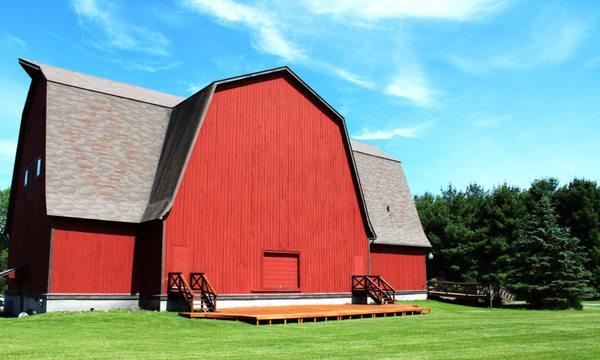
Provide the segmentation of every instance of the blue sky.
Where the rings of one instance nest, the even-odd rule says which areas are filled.
[[[80,0],[43,2],[25,1],[5,3],[0,14],[0,188],[10,185],[20,117],[30,80],[16,62],[20,57],[187,97],[213,80],[282,65],[288,65],[345,116],[351,136],[373,144],[402,160],[413,193],[436,192],[449,183],[462,188],[473,181],[488,187],[505,182],[525,188],[534,178],[554,176],[564,183],[577,176],[600,181],[600,5],[597,1],[411,0],[372,0],[366,5],[354,0],[265,1],[201,0],[150,1],[130,2]]]

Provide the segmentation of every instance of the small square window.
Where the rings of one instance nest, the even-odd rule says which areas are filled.
[[[35,178],[37,178],[41,176],[42,170],[42,160],[41,158],[37,158],[36,160],[35,169]]]
[[[26,168],[24,172],[23,187],[27,187],[29,184],[29,180],[30,172],[29,168]]]

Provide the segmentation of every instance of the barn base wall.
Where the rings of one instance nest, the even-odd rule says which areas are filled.
[[[71,294],[67,295],[49,294],[26,294],[23,298],[23,309],[20,305],[22,299],[18,293],[9,292],[5,296],[5,313],[11,316],[16,316],[21,312],[26,312],[30,314],[49,312],[67,311],[79,311],[125,309],[142,309],[154,311],[178,311],[179,301],[176,296],[156,295],[151,296],[139,295],[103,295]],[[265,295],[261,294],[219,295],[217,303],[218,309],[241,307],[283,306],[292,305],[320,305],[359,304],[374,303],[371,299],[364,296],[353,296],[349,293],[316,293],[314,294],[271,294]],[[427,300],[427,292],[413,291],[415,292],[396,292],[396,300],[403,301]]]
[[[345,304],[352,303],[356,301],[350,293],[324,293],[320,294],[289,294],[267,295],[228,295],[220,296],[217,301],[217,308],[247,307],[270,306],[303,305],[324,305]]]
[[[46,312],[71,311],[95,311],[101,310],[124,309],[138,309],[139,307],[137,298],[134,300],[47,300],[46,305]]]
[[[423,300],[427,300],[428,296],[428,292],[398,292],[400,293],[396,293],[396,300],[399,301],[404,301]]]
[[[25,293],[23,297],[23,305],[21,308],[21,295],[17,292],[7,292],[5,295],[5,313],[11,316],[16,316],[22,312],[32,314],[48,312],[69,311],[111,310],[114,309],[136,309],[140,308],[140,301],[138,295],[104,294],[95,295],[85,294],[53,294],[31,293]]]

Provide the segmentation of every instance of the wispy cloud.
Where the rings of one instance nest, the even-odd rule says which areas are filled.
[[[0,39],[1,48],[6,50],[15,51],[20,51],[25,50],[27,46],[24,40],[14,35],[10,34],[6,35]]]
[[[116,58],[107,58],[107,60],[120,66],[125,69],[130,70],[138,70],[152,73],[160,71],[165,70],[171,69],[178,66],[182,64],[182,61],[172,60],[153,60],[149,59],[135,60],[124,60]]]
[[[534,24],[528,33],[523,36],[522,42],[515,47],[489,53],[483,57],[474,56],[468,57],[461,55],[454,55],[449,57],[450,62],[455,66],[463,71],[475,74],[483,74],[495,69],[507,69],[512,70],[529,69],[541,66],[550,66],[560,64],[568,60],[579,48],[586,36],[589,22],[574,18],[559,17],[551,20],[548,16],[541,16]]]
[[[431,105],[436,94],[436,92],[431,88],[428,80],[422,70],[421,65],[414,61],[412,64],[400,66],[396,74],[387,85],[384,90],[386,94],[405,99],[416,105],[425,107]]]
[[[137,26],[126,21],[118,15],[118,9],[113,3],[105,3],[101,5],[97,0],[73,0],[72,7],[78,18],[80,24],[88,29],[94,46],[98,49],[112,55],[116,51],[124,53],[137,53],[146,55],[143,59],[137,59],[130,57],[126,60],[112,56],[105,57],[106,59],[126,69],[153,72],[172,68],[182,63],[173,59],[169,49],[171,41],[161,33]]]
[[[314,13],[331,15],[339,17],[356,18],[364,20],[397,19],[402,18],[424,18],[460,21],[467,21],[481,18],[500,11],[505,8],[509,1],[503,0],[469,0],[455,1],[433,0],[372,0],[368,1],[356,0],[331,0],[327,1],[317,0],[310,0],[306,3]]]
[[[390,129],[386,130],[374,130],[364,129],[360,132],[356,134],[352,135],[352,138],[358,140],[381,140],[390,139],[396,137],[414,138],[422,135],[424,131],[430,128],[434,123],[430,121],[422,124],[411,127]]]
[[[513,115],[509,114],[503,114],[505,115],[489,116],[476,116],[471,120],[471,124],[477,127],[484,128],[493,127],[505,122],[513,118]]]
[[[197,93],[199,91],[204,88],[204,86],[196,83],[193,83],[188,85],[187,90],[188,93],[193,94]]]
[[[134,51],[156,56],[168,56],[170,54],[168,49],[170,42],[163,34],[141,27],[136,26],[121,19],[116,12],[117,8],[113,4],[108,4],[103,7],[95,0],[73,0],[73,8],[81,23],[92,25],[99,29],[103,36],[96,44],[97,47],[114,50]]]
[[[597,57],[586,63],[585,67],[590,68],[594,68],[600,66],[600,56]]]
[[[327,73],[354,84],[366,89],[371,89],[375,88],[376,84],[375,82],[355,73],[340,67],[333,65],[329,63],[317,60],[307,59],[303,62],[307,65],[321,70]]]
[[[264,53],[276,56],[288,62],[298,63],[327,72],[343,80],[347,81],[363,88],[370,89],[374,88],[376,84],[372,81],[348,70],[319,60],[310,58],[306,52],[296,43],[289,39],[279,21],[279,17],[276,12],[271,9],[262,8],[257,5],[244,4],[229,0],[183,0],[184,6],[200,14],[212,16],[226,26],[241,26],[249,30],[252,35],[252,44],[254,48]]]
[[[273,17],[271,13],[253,6],[235,2],[228,0],[186,0],[182,3],[187,7],[201,14],[213,16],[226,25],[240,25],[246,27],[251,30],[254,38],[252,43],[255,48],[265,53],[277,56],[287,61],[297,61],[302,60],[305,56],[304,52],[284,35],[280,27]]]
[[[342,79],[357,85],[364,88],[370,89],[374,88],[376,84],[372,81],[366,79],[358,75],[344,69],[331,66],[331,69],[335,75]]]

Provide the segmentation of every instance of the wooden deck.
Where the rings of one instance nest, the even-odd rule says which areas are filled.
[[[422,308],[417,305],[396,304],[376,305],[349,305],[320,305],[286,306],[252,307],[223,309],[216,312],[183,312],[179,315],[190,318],[197,318],[218,319],[242,321],[257,325],[279,323],[286,324],[292,322],[298,323],[337,320],[382,317],[427,314],[431,312],[431,308]]]

